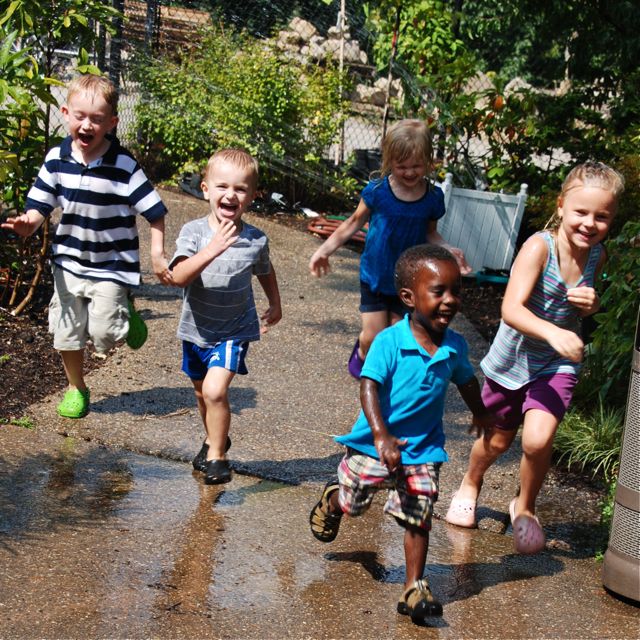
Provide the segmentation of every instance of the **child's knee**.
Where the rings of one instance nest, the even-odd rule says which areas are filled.
[[[207,404],[212,404],[224,405],[228,404],[228,385],[224,384],[218,379],[214,379],[210,376],[206,376],[201,388],[202,398]]]
[[[488,455],[492,457],[498,457],[507,451],[510,447],[515,434],[503,430],[495,429],[493,431],[485,433],[483,437],[483,446]]]
[[[553,439],[542,437],[533,437],[531,438],[523,438],[522,443],[522,450],[524,455],[532,457],[547,456],[552,453]]]

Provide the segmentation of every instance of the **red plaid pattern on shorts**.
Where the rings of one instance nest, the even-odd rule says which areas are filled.
[[[338,473],[340,487],[339,500],[342,511],[350,516],[359,516],[369,508],[376,492],[385,489],[389,491],[388,498],[384,508],[384,512],[398,519],[426,530],[430,530],[434,504],[438,498],[438,488],[440,463],[429,463],[417,465],[402,465],[393,474],[375,458],[349,450],[340,463]]]

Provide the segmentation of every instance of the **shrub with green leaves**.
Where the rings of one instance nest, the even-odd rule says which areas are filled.
[[[630,219],[623,227],[620,234],[606,242],[608,258],[605,268],[605,289],[601,297],[601,311],[595,315],[597,327],[593,333],[593,342],[589,347],[582,375],[576,391],[576,402],[583,407],[590,407],[597,399],[609,406],[621,408],[626,403],[631,367],[631,359],[640,300],[640,221]]]
[[[570,408],[559,427],[554,440],[554,449],[559,455],[559,461],[565,461],[568,467],[576,466],[582,471],[588,471],[594,476],[601,475],[606,481],[610,481],[617,471],[620,452],[623,427],[624,413],[622,409],[610,409],[600,403],[596,411],[586,414],[574,407]]]
[[[138,67],[136,76],[140,83],[141,100],[137,108],[137,125],[143,141],[143,156],[150,167],[159,160],[164,164],[156,178],[178,174],[187,163],[202,166],[216,149],[240,145],[256,156],[261,164],[263,181],[271,182],[294,178],[308,189],[323,189],[327,186],[316,182],[327,173],[322,158],[330,144],[337,139],[346,111],[342,96],[344,79],[333,64],[313,65],[286,56],[269,41],[255,39],[247,35],[212,28],[205,31],[194,47],[180,53],[177,60],[167,57],[145,62]]]

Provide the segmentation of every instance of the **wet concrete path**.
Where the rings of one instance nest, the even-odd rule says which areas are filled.
[[[435,520],[426,572],[444,607],[444,616],[425,629],[394,613],[404,576],[401,530],[381,513],[381,500],[361,519],[345,520],[335,543],[321,545],[309,534],[307,518],[323,484],[334,472],[341,453],[329,435],[348,430],[358,410],[357,386],[346,373],[345,362],[357,330],[357,256],[345,250],[335,257],[333,276],[318,282],[307,275],[306,261],[318,242],[312,237],[265,220],[254,221],[269,235],[284,302],[285,319],[248,353],[249,376],[236,378],[231,394],[234,480],[223,487],[206,487],[188,464],[203,437],[189,382],[180,372],[180,346],[174,335],[180,294],[147,281],[137,303],[151,330],[148,344],[136,353],[123,347],[90,377],[92,412],[80,422],[56,417],[54,396],[31,408],[36,430],[5,426],[0,432],[0,638],[424,638],[638,638],[638,610],[611,597],[601,587],[600,566],[592,559],[598,509],[579,490],[559,480],[548,482],[540,501],[540,515],[550,540],[547,551],[531,558],[514,555],[505,510],[517,487],[517,449],[498,464],[487,478],[482,499],[480,531],[465,531]],[[469,418],[454,388],[447,402],[448,463],[444,469],[436,515],[442,516],[463,472],[471,441],[465,430]],[[168,250],[183,221],[204,214],[204,203],[167,192],[163,195],[171,211]],[[462,316],[455,326],[466,336],[476,363],[487,346]]]

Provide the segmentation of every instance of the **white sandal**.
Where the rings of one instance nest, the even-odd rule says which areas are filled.
[[[466,528],[477,528],[476,517],[476,500],[458,498],[456,492],[452,498],[449,508],[445,517],[445,521],[451,524]]]

